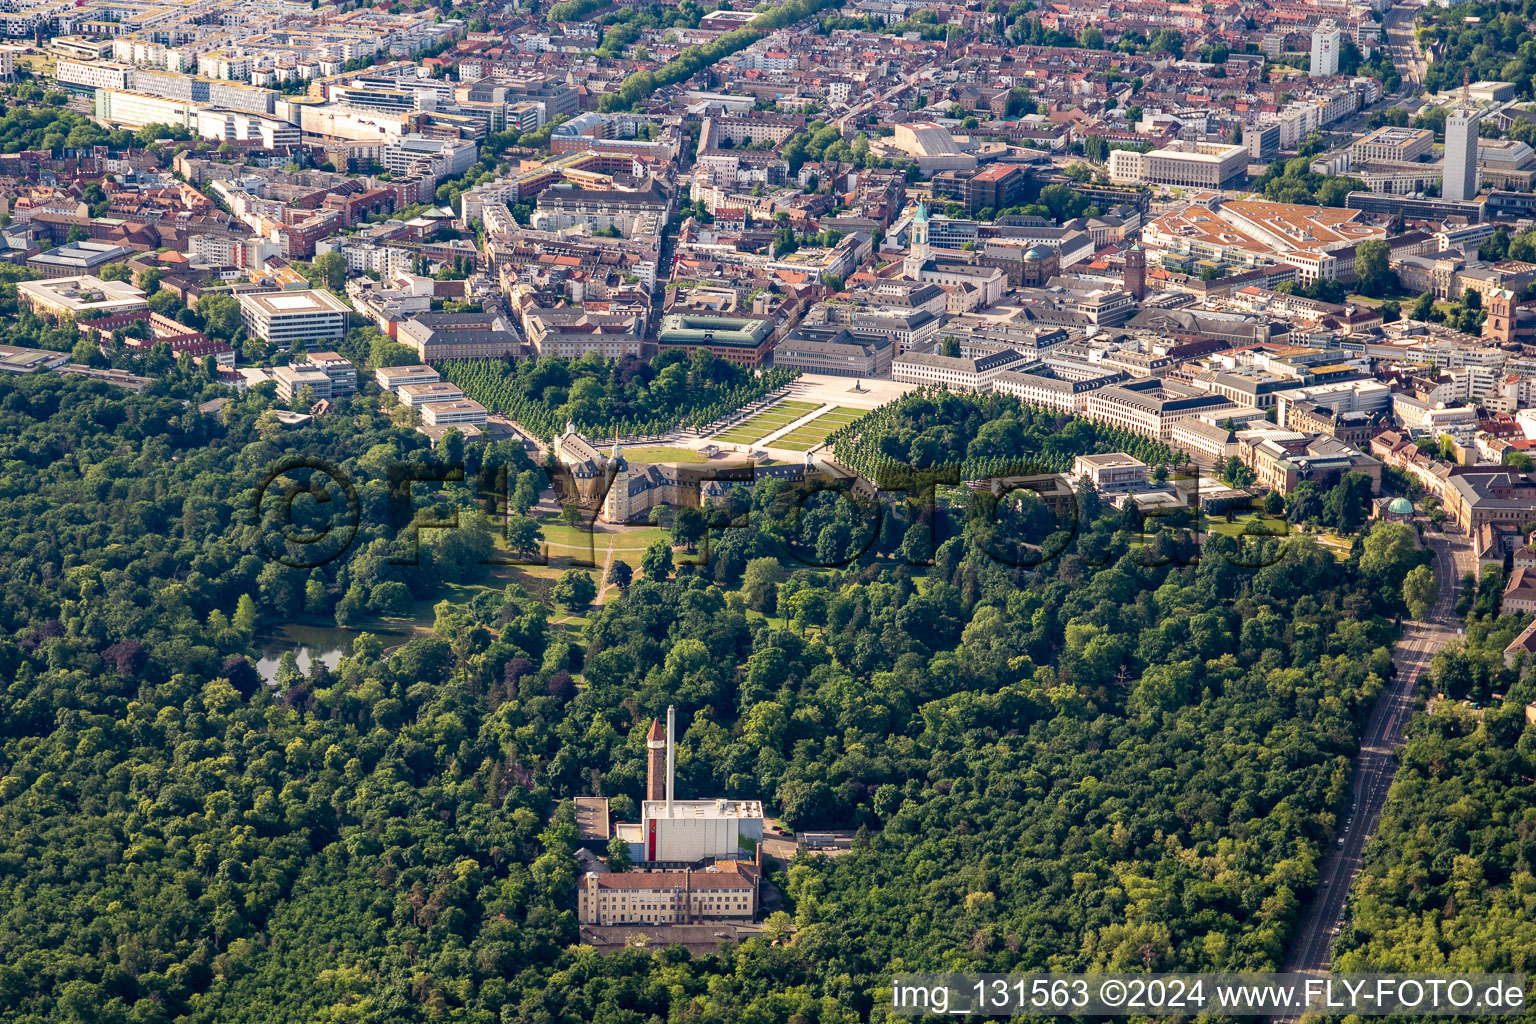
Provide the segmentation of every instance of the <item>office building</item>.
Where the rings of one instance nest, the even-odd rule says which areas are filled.
[[[375,372],[375,379],[380,388],[390,391],[397,391],[405,385],[437,383],[441,379],[438,371],[425,364],[407,365],[409,366],[380,367]]]
[[[409,407],[422,407],[433,403],[461,401],[466,397],[460,388],[453,384],[445,381],[413,382],[400,385],[396,390],[400,402]]]
[[[1089,482],[1100,495],[1141,491],[1148,488],[1148,465],[1125,453],[1111,453],[1075,456],[1072,474],[1076,480]]]
[[[1279,156],[1281,131],[1279,123],[1270,123],[1263,125],[1245,127],[1243,134],[1243,145],[1248,151],[1250,160],[1254,162],[1269,163]]]
[[[348,308],[328,292],[317,289],[268,293],[243,294],[238,297],[243,322],[250,334],[265,341],[286,347],[295,341],[317,341],[342,339],[346,332]]]
[[[1162,148],[1143,154],[1134,150],[1118,149],[1109,154],[1109,173],[1111,180],[1117,183],[1140,184],[1144,183],[1194,187],[1220,188],[1228,181],[1244,173],[1249,159],[1249,150],[1245,146],[1201,142],[1175,141]]]
[[[320,369],[303,364],[276,367],[271,373],[277,386],[277,397],[283,402],[292,402],[308,389],[314,401],[329,399],[332,395],[332,385],[330,376]]]
[[[482,428],[487,423],[487,410],[483,405],[471,399],[463,398],[455,401],[437,402],[426,404],[420,407],[423,423],[428,426],[439,427],[468,425]]]
[[[1353,163],[1389,162],[1412,162],[1432,154],[1434,134],[1431,130],[1387,125],[1374,131],[1351,146],[1351,159]]]
[[[660,350],[680,349],[691,357],[697,349],[706,349],[716,357],[740,365],[754,367],[762,365],[773,348],[774,322],[772,317],[687,314],[671,314],[662,318],[658,342]]]
[[[107,126],[136,129],[151,124],[161,124],[192,129],[196,128],[199,106],[193,101],[101,87],[95,91],[95,120]]]
[[[66,60],[57,61],[55,77],[60,84],[77,86],[90,89],[128,89],[133,69],[121,64],[90,61]]]
[[[1023,165],[995,163],[977,169],[944,171],[934,176],[932,186],[935,198],[955,199],[972,215],[989,208],[998,211],[1022,202],[1030,180],[1030,174]],[[936,237],[931,242],[942,247],[947,244]]]
[[[1478,189],[1477,155],[1478,119],[1474,111],[1456,110],[1445,120],[1445,150],[1442,195],[1444,199],[1454,201],[1470,201],[1476,196]]]
[[[438,180],[463,174],[478,160],[479,148],[475,143],[430,138],[419,135],[405,135],[397,143],[380,148],[380,161],[389,173],[398,177],[420,169],[428,172]]]
[[[325,373],[331,382],[330,392],[332,397],[355,393],[357,389],[357,377],[355,365],[335,351],[317,351],[309,354],[306,365]]]
[[[20,282],[16,285],[19,304],[40,316],[54,320],[67,316],[74,317],[77,321],[140,311],[148,309],[145,293],[127,282],[105,281],[90,275]]]

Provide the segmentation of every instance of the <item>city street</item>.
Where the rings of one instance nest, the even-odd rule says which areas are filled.
[[[1406,90],[1410,92],[1422,83],[1428,68],[1427,62],[1419,51],[1414,35],[1415,18],[1423,6],[1415,4],[1392,5],[1385,14],[1383,23],[1387,38],[1386,49],[1402,79]]]

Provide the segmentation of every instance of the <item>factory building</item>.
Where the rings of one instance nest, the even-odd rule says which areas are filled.
[[[652,866],[694,865],[701,862],[752,859],[763,836],[764,817],[761,801],[716,799],[682,800],[675,798],[675,709],[669,706],[665,731],[659,721],[653,721],[647,740],[648,752],[647,798],[642,803],[639,826],[619,824],[616,833],[629,841],[634,863]]]

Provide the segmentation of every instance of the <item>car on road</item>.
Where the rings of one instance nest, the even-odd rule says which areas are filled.
[[[1344,838],[1342,836],[1337,839],[1336,843],[1337,849],[1343,849],[1345,842]]]

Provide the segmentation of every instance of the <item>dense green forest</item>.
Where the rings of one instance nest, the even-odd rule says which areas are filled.
[[[1536,704],[1536,689],[1525,654],[1506,662],[1504,651],[1530,620],[1526,615],[1501,614],[1505,574],[1500,564],[1487,564],[1478,575],[1464,574],[1455,610],[1466,621],[1464,638],[1438,651],[1430,665],[1425,707],[1407,723],[1398,769],[1374,837],[1366,847],[1364,867],[1352,890],[1349,916],[1335,943],[1337,970],[1526,972],[1536,964],[1536,730],[1527,725],[1526,706]]]
[[[79,148],[96,145],[108,145],[120,149],[132,145],[139,138],[132,132],[124,129],[110,130],[100,127],[87,116],[63,107],[68,97],[63,93],[45,93],[36,86],[24,83],[15,89],[16,99],[8,103],[0,120],[0,150],[9,153],[42,149],[57,152],[64,148]]]
[[[1536,966],[1536,731],[1526,724],[1524,705],[1536,702],[1536,686],[1523,672],[1505,665],[1502,652],[1524,624],[1524,617],[1475,614],[1464,643],[1437,654],[1431,672],[1432,692],[1449,698],[1412,720],[1388,801],[1351,896],[1350,916],[1336,943],[1336,970],[1492,972],[1527,972]]]
[[[256,616],[286,618],[301,611],[327,619],[348,597],[365,602],[380,584],[391,582],[427,598],[443,583],[475,578],[496,539],[483,514],[510,501],[524,510],[537,494],[536,472],[517,444],[470,445],[464,454],[466,480],[443,484],[437,493],[402,494],[390,474],[433,462],[424,435],[392,424],[365,394],[338,401],[336,412],[293,431],[274,420],[271,384],[251,389],[213,414],[200,413],[194,403],[230,393],[207,379],[204,368],[168,364],[166,375],[141,396],[108,385],[52,375],[0,378],[5,517],[0,525],[0,548],[7,552],[0,624],[12,636],[64,627],[104,646],[127,642],[203,651],[195,665],[228,646],[242,632],[231,625],[241,597],[253,603]],[[336,485],[302,467],[272,480],[272,468],[295,453],[346,478],[355,493],[357,529],[344,556],[301,571],[281,565],[269,509],[256,516],[251,506],[265,483],[274,499],[288,483],[329,487],[336,501],[345,500]],[[413,518],[446,519],[461,510],[461,530],[421,530],[417,564],[404,565],[400,545],[413,546]],[[296,526],[327,522],[325,504],[305,501],[293,507]],[[303,564],[329,552],[289,559]]]
[[[610,361],[593,352],[575,360],[552,356],[521,361],[454,360],[440,365],[443,376],[489,409],[506,414],[546,441],[563,431],[568,421],[596,438],[610,437],[615,430],[626,436],[660,433],[680,425],[703,426],[756,400],[795,378],[796,372],[774,368],[753,372],[699,349],[691,359],[679,349],[669,349],[647,361],[632,357]]]
[[[0,736],[0,1020],[38,1022],[276,1021],[854,1021],[874,1014],[891,968],[1274,967],[1332,834],[1360,724],[1385,681],[1402,577],[1419,559],[1382,525],[1343,563],[1304,537],[1287,540],[1266,569],[1245,570],[1233,539],[1213,537],[1198,561],[1188,539],[1161,530],[1139,546],[1140,521],[1085,496],[1061,558],[1013,568],[985,550],[992,517],[974,505],[884,531],[861,553],[850,532],[864,511],[835,492],[810,500],[780,480],[731,497],[747,529],[721,529],[704,565],[658,566],[568,632],[548,625],[546,607],[515,584],[438,605],[430,632],[391,652],[365,634],[335,670],[287,671],[264,687],[248,661],[254,630],[313,602],[317,616],[392,580],[425,597],[487,550],[488,530],[423,534],[420,566],[390,566],[402,515],[384,482],[394,461],[426,464],[425,438],[393,425],[360,396],[297,432],[276,425],[260,388],[209,416],[195,404],[213,393],[192,369],[174,371],[142,397],[50,377],[0,380],[5,446]],[[679,793],[762,797],[790,826],[860,825],[852,853],[797,861],[776,878],[798,929],[787,944],[755,939],[713,956],[647,949],[604,958],[575,943],[573,828],[560,799],[601,791],[623,817],[642,793],[645,725],[670,702],[680,706]],[[363,510],[361,535],[345,556],[315,569],[282,566],[247,511],[268,466],[293,454],[327,459],[351,478]],[[530,483],[515,453],[474,447],[463,483],[417,490],[414,505],[470,515],[498,479]],[[877,562],[933,526],[939,542],[929,567]],[[1067,534],[1061,514],[1025,503],[1025,532]],[[839,554],[847,568],[811,569],[795,544]]]

